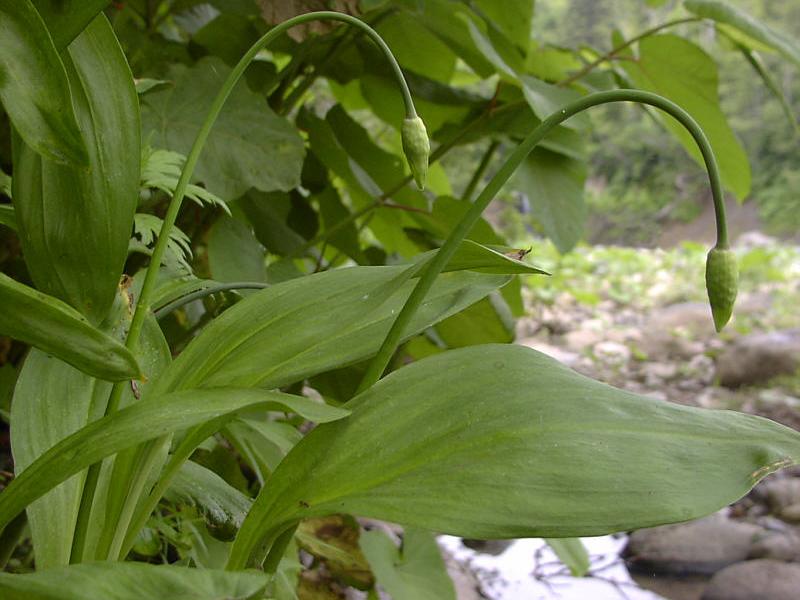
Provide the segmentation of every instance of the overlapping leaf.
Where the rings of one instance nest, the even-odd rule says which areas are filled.
[[[587,379],[532,349],[508,345],[487,345],[455,350],[429,357],[392,373],[352,401],[350,418],[312,430],[286,457],[252,507],[232,550],[230,566],[244,566],[264,536],[269,540],[297,519],[342,511],[473,538],[570,537],[593,535],[692,519],[713,512],[739,498],[767,474],[800,461],[800,433],[763,418],[727,411],[702,410],[649,399]]]

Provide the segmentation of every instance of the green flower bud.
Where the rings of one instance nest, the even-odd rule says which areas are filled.
[[[738,269],[735,255],[731,249],[714,247],[708,254],[706,265],[706,285],[716,331],[720,331],[730,319],[737,294],[738,284]]]
[[[413,176],[417,185],[420,190],[424,189],[428,167],[428,160],[430,152],[430,144],[426,128],[420,117],[416,116],[411,118],[405,118],[401,129],[402,145]]]

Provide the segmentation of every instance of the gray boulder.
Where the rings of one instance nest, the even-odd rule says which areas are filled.
[[[767,559],[762,559],[743,562],[724,569],[713,576],[703,595],[701,600],[797,600],[800,595],[800,565]]]
[[[631,570],[642,574],[675,576],[698,575],[710,575],[729,565],[747,559],[755,542],[765,535],[765,531],[757,525],[731,520],[718,514],[696,521],[635,531],[631,535],[623,556]]]
[[[721,384],[727,387],[735,387],[763,383],[777,376],[794,374],[800,367],[800,329],[751,334],[737,339],[723,351],[717,359],[716,368],[717,376]]]

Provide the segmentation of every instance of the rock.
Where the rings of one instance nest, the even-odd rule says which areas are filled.
[[[703,595],[701,600],[796,600],[800,594],[800,565],[767,559],[758,559],[744,562],[725,568],[713,576]]]
[[[754,230],[745,232],[738,236],[735,243],[735,247],[747,249],[772,247],[778,244],[778,240],[757,230]]]
[[[484,554],[488,554],[493,556],[497,556],[503,553],[507,548],[511,546],[514,540],[490,540],[472,539],[464,538],[462,541],[463,545],[471,549]]]
[[[692,522],[635,531],[631,535],[623,555],[630,569],[643,574],[680,576],[691,575],[709,575],[731,564],[748,559],[752,545],[765,533],[759,526],[731,520],[719,515],[715,515]]]
[[[641,370],[644,382],[647,386],[654,387],[659,387],[664,381],[674,379],[678,374],[678,366],[674,363],[654,362],[644,363]]]
[[[800,523],[800,503],[795,503],[786,507],[781,511],[780,515],[783,520],[793,523]]]
[[[779,375],[790,375],[800,369],[800,329],[751,334],[740,338],[723,351],[717,360],[716,367],[717,376],[721,384],[727,387],[735,387],[763,383]]]
[[[750,557],[755,559],[764,558],[779,560],[790,562],[800,562],[800,536],[793,533],[773,533],[755,542],[750,551]]]
[[[568,350],[575,352],[582,352],[592,348],[596,344],[602,340],[602,336],[599,332],[589,329],[580,329],[568,332],[564,337],[564,342]]]
[[[646,335],[651,332],[660,332],[672,334],[682,334],[691,337],[712,337],[715,333],[710,307],[707,302],[683,302],[656,309],[649,315],[647,326],[643,329]]]
[[[626,346],[617,342],[609,341],[598,342],[594,347],[594,353],[597,358],[607,365],[616,366],[620,366],[625,364],[631,359],[631,350]]]
[[[766,498],[766,502],[773,514],[782,518],[785,516],[787,510],[791,509],[796,510],[797,505],[800,504],[800,478],[790,477],[783,477],[771,480],[765,483],[763,492]]]

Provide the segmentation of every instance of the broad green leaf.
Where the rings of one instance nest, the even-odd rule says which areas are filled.
[[[274,114],[260,96],[241,84],[233,90],[211,133],[198,162],[194,177],[227,202],[236,199],[252,188],[263,191],[290,190],[298,186],[304,154],[303,143],[295,128],[285,119]],[[155,146],[179,152],[187,156],[214,97],[231,71],[220,59],[212,56],[201,60],[191,68],[180,65],[172,65],[167,76],[175,84],[168,88],[156,90],[143,97],[143,132],[145,136],[152,132],[152,142]]]
[[[209,269],[213,278],[221,282],[248,281],[265,281],[266,273],[264,248],[255,237],[251,228],[243,221],[223,215],[211,228],[208,235],[208,255]]]
[[[15,471],[18,475],[47,450],[64,438],[85,426],[90,419],[100,416],[110,393],[111,385],[90,376],[53,357],[35,349],[30,351],[22,367],[14,393],[11,415],[12,422],[11,435]],[[26,508],[35,555],[37,569],[42,570],[69,564],[73,535],[79,508],[85,473],[78,473]]]
[[[508,306],[499,293],[495,292],[487,297],[457,314],[452,316],[436,325],[435,330],[437,335],[448,348],[455,348],[488,343],[509,343],[513,341],[515,336],[515,321]]]
[[[589,571],[590,565],[590,558],[587,550],[580,539],[576,538],[547,538],[547,543],[562,563],[568,567],[573,577],[583,577]]]
[[[467,26],[476,45],[505,78],[521,87],[525,99],[536,116],[542,120],[561,109],[562,106],[579,98],[580,94],[574,90],[553,85],[531,76],[523,74],[524,66],[521,56],[512,48],[502,52],[489,35],[484,32],[470,19]],[[570,129],[583,130],[588,126],[588,116],[584,114],[579,114],[564,122],[563,126]]]
[[[693,519],[711,513],[741,497],[765,475],[800,461],[800,433],[771,421],[742,413],[686,407],[637,395],[585,378],[535,350],[513,345],[485,345],[455,350],[435,355],[397,370],[351,401],[349,418],[313,429],[284,459],[256,500],[232,548],[229,568],[245,565],[262,539],[269,539],[301,518],[344,512],[471,538],[564,537],[590,536]]]
[[[105,16],[100,15],[70,45],[64,56],[79,124],[87,139],[90,169],[78,169],[55,164],[41,157],[24,143],[15,144],[13,195],[23,252],[33,281],[39,289],[68,302],[95,323],[102,321],[111,306],[125,262],[138,199],[140,142],[139,107],[131,73],[115,35]]]
[[[414,0],[395,0],[395,4],[402,7],[421,26],[426,28],[446,45],[478,75],[482,77],[489,77],[493,72],[492,65],[475,46],[467,26],[467,20],[474,18],[474,14],[465,5],[444,0],[428,0],[421,2]]]
[[[419,20],[404,12],[396,12],[379,22],[376,28],[378,32],[384,39],[403,68],[442,82],[448,82],[454,73],[457,57],[448,46],[428,30],[420,25]]]
[[[397,547],[392,539],[381,530],[376,528],[361,534],[360,545],[372,569],[378,584],[386,590],[393,600],[456,600],[456,594],[452,581],[448,574],[439,548],[433,535],[426,531],[413,528],[405,528],[401,548]]]
[[[104,8],[110,4],[110,0],[33,0],[33,2],[52,35],[56,48],[60,51],[67,47],[92,21]]]
[[[341,418],[348,414],[347,410],[332,407],[301,397],[271,391],[229,388],[218,388],[210,390],[189,390],[164,397],[152,395],[113,414],[94,421],[62,440],[45,452],[12,481],[0,495],[0,528],[4,528],[17,514],[48,491],[82,470],[104,458],[125,449],[176,431],[182,431],[198,424],[216,420],[220,427],[224,425],[224,419],[251,408],[258,408],[294,412],[311,421],[320,422]]]
[[[282,192],[274,192],[266,193],[250,190],[246,195],[236,201],[236,205],[241,208],[251,225],[256,238],[269,252],[285,256],[292,256],[307,240],[290,226],[293,204],[289,194]]]
[[[8,205],[0,205],[0,224],[10,228],[11,229],[17,231],[17,226],[15,212],[12,206]]]
[[[187,461],[182,466],[165,495],[166,499],[177,504],[187,504],[196,507],[218,539],[232,539],[245,517],[253,501],[230,485],[214,472],[192,461]]]
[[[686,110],[700,125],[709,139],[719,164],[724,185],[740,199],[744,199],[750,191],[751,178],[749,162],[743,149],[730,127],[719,105],[717,68],[714,60],[695,44],[678,36],[666,34],[648,37],[639,42],[639,55],[637,60],[624,61],[624,68],[637,87],[661,94]],[[681,142],[692,157],[700,164],[704,164],[696,143],[688,132],[674,120],[659,114],[668,130]]]
[[[520,166],[512,182],[513,186],[528,197],[531,209],[531,216],[541,225],[544,232],[562,253],[571,250],[582,237],[586,216],[586,207],[583,196],[583,187],[586,175],[585,163],[542,149],[537,149],[532,152]]]
[[[89,160],[85,143],[72,104],[72,96],[64,66],[45,24],[29,0],[0,0],[0,101],[18,133],[32,149],[53,161],[85,168]]]
[[[791,37],[764,24],[731,3],[712,0],[686,0],[683,5],[688,11],[701,17],[714,20],[723,31],[749,47],[753,45],[747,43],[747,37],[779,52],[800,67],[800,45]]]
[[[254,571],[233,573],[216,570],[127,562],[114,563],[106,562],[72,565],[68,567],[20,575],[0,572],[0,592],[5,600],[164,600],[168,598],[176,600],[246,600],[257,597],[267,584],[267,576]]]
[[[84,317],[74,309],[61,301],[41,293],[0,273],[0,305],[4,306],[0,314],[0,332],[27,343],[59,358],[88,374],[111,381],[140,378],[141,371],[134,356],[120,342],[88,323]]]
[[[378,350],[379,345],[415,283],[407,266],[392,267],[356,267],[325,272],[280,283],[252,295],[228,310],[210,324],[186,348],[156,384],[161,391],[199,387],[229,386],[274,388],[279,387],[328,370],[365,359]],[[408,329],[407,338],[468,306],[508,281],[505,276],[460,272],[441,275]]]
[[[509,0],[499,3],[494,0],[476,0],[477,12],[482,15],[490,26],[496,26],[524,53],[528,51],[531,38],[531,25],[534,9],[534,0]]]

